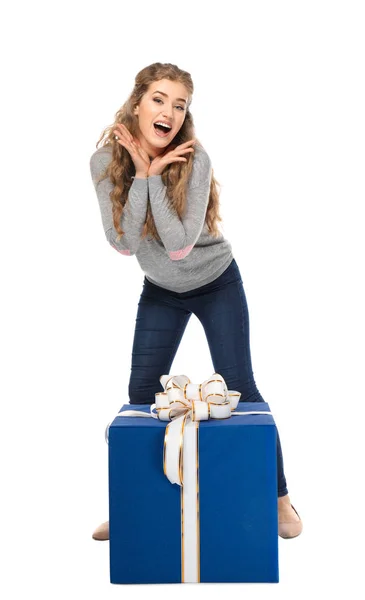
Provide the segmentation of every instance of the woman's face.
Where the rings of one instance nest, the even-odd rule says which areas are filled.
[[[151,158],[154,158],[163,152],[166,147],[171,143],[183,124],[187,110],[188,94],[187,90],[183,84],[165,79],[161,79],[150,84],[149,88],[142,98],[139,105],[134,110],[134,114],[138,117],[139,132],[137,136],[144,150],[146,150]],[[165,128],[155,128],[154,123],[163,122],[169,124],[171,129]]]

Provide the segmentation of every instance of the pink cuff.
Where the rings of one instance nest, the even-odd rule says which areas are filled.
[[[169,252],[169,255],[172,260],[178,260],[182,259],[189,254],[189,253],[193,247],[193,245],[189,245],[191,246],[187,246],[187,247],[177,251],[173,251]]]
[[[130,256],[131,254],[130,255],[130,250],[128,249],[124,250],[120,250],[114,246],[112,246],[113,248],[119,252],[124,255]]]

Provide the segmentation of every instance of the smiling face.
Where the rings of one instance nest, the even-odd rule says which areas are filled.
[[[134,113],[138,118],[139,130],[138,138],[144,150],[146,150],[151,158],[154,158],[163,152],[166,147],[170,144],[182,126],[186,115],[187,105],[189,99],[188,92],[183,84],[165,79],[161,79],[150,84],[149,88],[142,98],[139,105],[134,109]],[[159,122],[166,123],[171,128],[157,127],[154,124]]]

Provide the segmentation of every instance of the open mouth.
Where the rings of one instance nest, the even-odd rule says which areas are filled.
[[[171,128],[165,127],[161,125],[157,124],[154,124],[154,128],[156,133],[159,137],[167,137],[171,131]]]

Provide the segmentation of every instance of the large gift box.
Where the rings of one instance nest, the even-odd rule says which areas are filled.
[[[110,583],[133,584],[213,582],[278,582],[278,538],[276,428],[268,403],[239,402],[240,392],[228,391],[222,376],[214,374],[202,384],[193,384],[188,377],[163,375],[160,379],[165,391],[155,394],[156,403],[151,406],[126,404],[109,425],[106,432],[109,451],[109,505]]]

